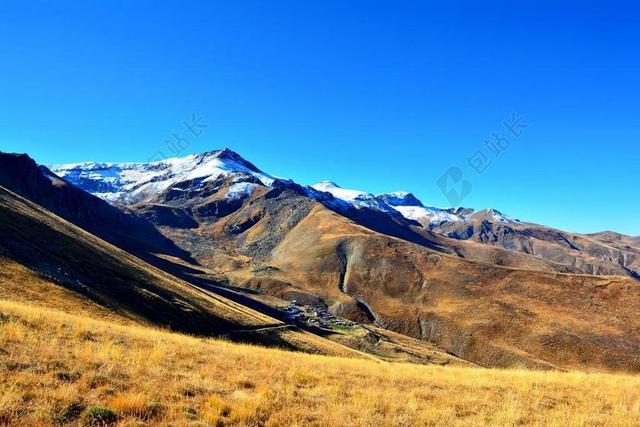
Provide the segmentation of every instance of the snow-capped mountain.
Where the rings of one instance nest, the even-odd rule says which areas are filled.
[[[369,208],[389,213],[395,210],[383,200],[372,194],[356,190],[344,189],[330,181],[323,181],[311,186],[311,188],[323,193],[329,193],[335,198],[355,208]],[[313,196],[313,192],[309,193]]]
[[[148,163],[100,163],[90,162],[71,164],[54,165],[49,168],[59,176],[79,187],[107,201],[125,203],[134,203],[164,192],[179,182],[192,181],[197,185],[215,180],[221,177],[233,177],[239,184],[248,179],[257,180],[266,186],[271,186],[275,179],[269,175],[262,172],[235,152],[225,149]],[[247,193],[248,185],[240,185],[232,188],[231,196]]]
[[[432,226],[447,223],[468,222],[474,219],[486,219],[497,222],[508,223],[519,223],[520,221],[493,209],[481,211],[462,208],[452,208],[446,209],[430,206],[426,206],[412,194],[407,192],[395,192],[376,195],[356,190],[345,189],[330,181],[323,181],[311,186],[317,191],[329,193],[334,197],[356,208],[369,208],[387,212],[397,211],[408,219],[416,221],[426,226]]]
[[[190,182],[190,187],[196,187],[221,178],[230,178],[232,183],[229,188],[226,197],[232,199],[243,199],[249,196],[258,184],[270,188],[277,179],[262,171],[238,154],[228,149],[223,149],[179,158],[175,158],[149,163],[101,163],[91,162],[55,165],[50,167],[51,171],[75,185],[109,202],[133,204],[154,197],[168,190],[182,191],[179,183]],[[425,205],[410,192],[395,192],[376,195],[362,191],[343,188],[330,181],[323,181],[311,186],[303,186],[309,197],[339,209],[350,208],[361,209],[366,208],[397,215],[398,213],[410,220],[416,221],[427,227],[450,223],[468,222],[479,216],[496,222],[513,223],[518,221],[494,210],[484,211],[476,211],[469,209],[445,209]]]

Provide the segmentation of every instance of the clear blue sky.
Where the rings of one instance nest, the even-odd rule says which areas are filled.
[[[184,154],[226,147],[234,149],[266,171],[307,184],[324,179],[371,192],[411,190],[426,203],[443,206],[449,204],[435,182],[451,166],[459,165],[474,188],[461,204],[475,208],[494,207],[519,218],[584,233],[608,229],[640,235],[640,9],[634,2],[577,2],[279,1],[11,1],[0,2],[0,150],[26,152],[42,164],[79,161],[145,161],[163,147],[172,132],[183,132],[183,122],[196,112],[209,127],[184,150]],[[493,132],[506,133],[502,125],[515,112],[530,125],[479,175],[466,160],[482,148]]]

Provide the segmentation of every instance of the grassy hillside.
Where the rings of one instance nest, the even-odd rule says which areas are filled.
[[[238,340],[265,344],[323,354],[344,355],[360,353],[287,325],[276,319],[179,279],[104,241],[0,186],[0,296],[21,302],[60,309],[125,322],[147,323],[195,334],[211,336],[233,333]]]
[[[128,325],[133,324],[144,324],[151,325],[144,319],[106,308],[79,293],[53,283],[23,266],[7,258],[0,256],[0,299],[6,299],[36,307],[52,308],[78,315],[101,319]]]
[[[554,425],[560,426],[605,425],[635,425],[640,415],[640,378],[602,374],[569,373],[426,366],[389,363],[371,360],[309,355],[192,337],[141,326],[127,326],[1,300],[0,305],[0,425],[42,426],[65,424],[98,425],[102,420],[121,425],[227,425],[285,426],[296,425],[394,426],[427,425]]]

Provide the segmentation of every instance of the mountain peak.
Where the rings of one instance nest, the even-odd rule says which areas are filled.
[[[240,154],[228,148],[222,148],[224,149],[219,149],[206,151],[195,155],[196,156],[205,158],[208,157],[214,157],[222,159],[235,160],[246,161]]]
[[[312,186],[313,188],[320,189],[315,187],[334,188],[339,188],[337,189],[343,188],[339,186],[339,185],[332,181],[328,180],[324,180],[317,183]]]
[[[224,148],[219,150],[213,150],[193,155],[195,158],[200,159],[204,162],[208,161],[212,159],[218,159],[222,161],[227,161],[234,162],[241,166],[250,170],[257,173],[261,173],[263,172],[253,164],[247,160],[238,153],[228,148]],[[179,158],[176,160],[180,160],[183,158]]]
[[[198,183],[213,181],[222,176],[232,176],[239,181],[244,178],[257,179],[265,186],[271,186],[275,179],[262,172],[254,165],[235,152],[229,149],[222,149],[149,163],[87,163],[56,165],[51,168],[53,172],[85,190],[108,201],[119,202],[137,202],[161,193],[181,182],[191,181]]]
[[[254,172],[259,173],[263,172],[252,163],[244,158],[236,152],[225,148],[220,154],[220,158],[235,161],[244,166],[248,169]]]

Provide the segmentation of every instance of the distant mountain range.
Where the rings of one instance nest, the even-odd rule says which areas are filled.
[[[557,265],[542,264],[541,270],[563,271],[590,274],[617,274],[640,278],[640,260],[639,239],[611,232],[586,235],[564,232],[547,227],[522,222],[494,209],[476,210],[461,208],[444,209],[425,205],[410,192],[398,192],[375,195],[361,191],[345,189],[330,181],[324,181],[311,186],[300,185],[290,180],[276,178],[262,171],[238,154],[228,149],[224,149],[151,163],[99,163],[91,162],[51,166],[51,171],[73,184],[109,202],[125,206],[150,205],[140,210],[160,225],[177,226],[187,224],[194,227],[206,216],[205,208],[190,196],[190,205],[196,203],[189,211],[171,205],[171,200],[183,200],[181,192],[196,194],[202,189],[227,189],[225,199],[208,206],[218,214],[232,211],[258,189],[294,188],[302,194],[379,231],[414,241],[424,238],[438,241],[425,234],[426,230],[459,241],[472,241],[525,254]],[[498,258],[450,243],[445,245],[453,252],[465,258],[501,263]],[[373,225],[365,218],[372,215],[379,219],[384,215],[390,216]]]
[[[554,368],[587,367],[640,372],[640,328],[633,325],[640,314],[640,239],[611,232],[582,235],[520,221],[495,210],[445,209],[427,206],[410,193],[399,192],[376,195],[342,188],[328,180],[309,187],[270,175],[229,149],[151,163],[83,163],[39,167],[26,155],[0,154],[0,261],[21,267],[109,307],[117,307],[133,316],[192,332],[251,336],[252,340],[296,347],[291,333],[312,333],[370,353],[389,351],[407,353],[411,359],[437,360],[463,360],[484,366]],[[310,306],[324,318],[346,319],[363,327],[363,334],[349,337],[325,328],[320,320],[306,324],[296,320],[285,329],[297,307]],[[429,351],[404,346],[412,338],[429,345]]]

